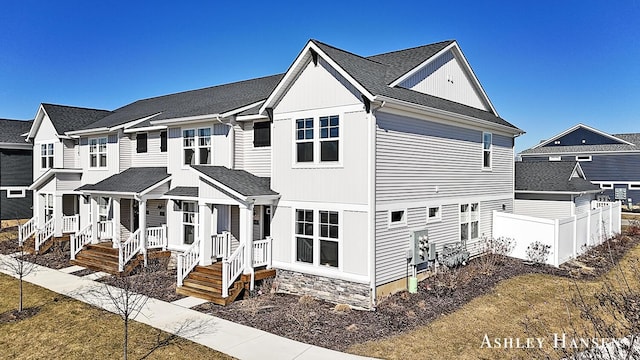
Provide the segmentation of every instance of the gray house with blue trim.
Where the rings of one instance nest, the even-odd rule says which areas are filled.
[[[625,204],[640,202],[640,149],[640,133],[610,134],[583,124],[579,124],[542,142],[535,146],[520,153],[523,162],[532,161],[560,161],[579,162],[585,176],[590,182],[599,186],[603,191],[602,197],[607,198],[612,201],[621,201]]]

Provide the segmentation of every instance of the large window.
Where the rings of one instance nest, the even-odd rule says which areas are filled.
[[[92,168],[103,168],[107,166],[107,137],[101,138],[95,138],[89,139],[89,166]]]
[[[322,116],[318,118],[304,118],[296,119],[295,123],[296,151],[296,162],[300,163],[309,162],[335,162],[339,161],[339,139],[340,135],[339,122],[339,115],[332,115],[330,116]],[[319,157],[314,153],[319,152]]]
[[[488,169],[490,169],[492,165],[492,134],[490,133],[485,133],[487,132],[483,133],[483,168]]]
[[[473,203],[469,204],[460,204],[460,240],[464,243],[469,240],[477,239],[479,236],[479,203]]]
[[[41,144],[41,168],[45,169],[46,168],[53,168],[54,166],[54,146],[53,142],[48,144]]]
[[[303,209],[297,209],[295,221],[296,260],[300,262],[329,267],[339,267],[339,213],[336,211],[328,211],[322,210],[318,211]]]
[[[146,153],[147,151],[147,146],[148,138],[147,133],[138,133],[136,136],[136,149],[137,153]]]
[[[254,123],[253,127],[254,137],[254,142],[253,140],[254,147],[266,147],[271,146],[271,125],[268,121],[266,122],[258,122]]]
[[[185,165],[194,165],[198,164],[203,165],[211,164],[211,128],[199,128],[196,133],[196,129],[189,129],[183,130],[183,160]]]
[[[183,214],[182,218],[183,226],[183,244],[193,244],[195,240],[195,237],[197,225],[197,207],[195,202],[188,202],[186,201],[182,203],[182,210]]]

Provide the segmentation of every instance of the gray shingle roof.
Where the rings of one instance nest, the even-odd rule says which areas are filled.
[[[130,168],[120,173],[107,178],[95,184],[87,184],[77,189],[78,191],[99,192],[139,193],[166,179],[170,176],[167,172],[167,167],[142,167],[138,168]]]
[[[571,178],[572,172],[576,165],[576,162],[560,162],[538,161],[515,162],[515,191],[538,191],[561,192],[581,192],[599,190],[599,186],[593,184],[587,180],[579,177]]]
[[[20,135],[28,133],[33,122],[32,120],[28,121],[18,120],[4,119],[0,119],[0,143],[4,143],[27,144],[25,138]]]
[[[243,170],[232,170],[222,166],[210,166],[194,165],[193,168],[205,175],[217,181],[240,194],[246,196],[275,195],[279,194],[270,188],[270,178],[266,177],[259,177]]]
[[[85,129],[112,127],[153,115],[158,115],[135,126],[138,127],[148,126],[150,121],[194,116],[212,114],[219,114],[240,108],[266,99],[284,74],[270,76],[200,89],[140,100],[117,109],[109,115],[98,121],[85,125]]]
[[[105,110],[84,108],[61,105],[43,103],[42,105],[52,122],[58,134],[63,134],[68,131],[78,130],[83,128],[87,125],[96,122],[112,113],[111,111]]]
[[[452,42],[443,42],[405,50],[373,56],[366,58],[353,54],[312,39],[315,44],[367,90],[374,95],[380,95],[416,104],[469,116],[516,129],[518,128],[489,111],[485,111],[445,99],[404,88],[388,86],[393,80],[412,69],[411,65],[418,64],[418,58],[423,55],[422,63]]]
[[[165,195],[172,196],[194,197],[198,197],[199,196],[199,192],[198,187],[181,187],[179,186],[165,193]]]
[[[607,144],[595,145],[589,144],[585,145],[563,146],[544,146],[536,148],[532,148],[524,150],[520,154],[524,155],[531,154],[567,154],[582,153],[605,152],[640,151],[640,133],[630,133],[626,134],[611,134],[615,137],[636,145],[622,144]]]

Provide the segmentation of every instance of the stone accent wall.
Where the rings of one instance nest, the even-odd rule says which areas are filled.
[[[277,269],[276,279],[278,292],[296,295],[309,295],[320,299],[339,304],[347,304],[357,308],[372,309],[373,307],[371,300],[371,290],[368,284],[363,284],[337,279],[312,275],[285,270]]]

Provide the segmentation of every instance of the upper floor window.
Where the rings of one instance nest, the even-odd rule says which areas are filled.
[[[271,125],[268,121],[266,122],[260,122],[254,123],[253,127],[254,135],[254,142],[253,140],[254,147],[266,147],[271,146]]]
[[[491,168],[492,164],[492,134],[490,133],[485,132],[484,134],[483,132],[483,168],[487,169]]]
[[[339,115],[333,115],[329,116],[322,116],[318,118],[306,118],[296,119],[295,125],[296,147],[296,161],[300,163],[303,162],[335,162],[339,161],[339,140],[340,136],[339,119]],[[314,154],[319,151],[319,158]]]
[[[161,131],[160,134],[160,151],[162,152],[166,152],[167,150],[167,131]]]
[[[107,137],[101,138],[95,138],[89,139],[89,166],[93,168],[102,168],[107,166]]]
[[[188,165],[204,165],[211,164],[211,128],[199,128],[196,133],[196,129],[189,129],[183,130],[183,164]]]
[[[45,169],[46,168],[53,168],[54,166],[54,146],[53,142],[48,144],[41,144],[41,168]]]
[[[137,153],[146,153],[147,151],[147,140],[148,138],[147,133],[138,133],[136,136],[136,149]]]

